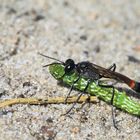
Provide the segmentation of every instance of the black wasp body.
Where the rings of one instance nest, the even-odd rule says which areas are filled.
[[[138,82],[124,75],[117,72],[115,72],[116,66],[115,64],[111,65],[109,68],[105,68],[89,62],[90,61],[85,61],[75,64],[73,60],[71,59],[67,59],[63,65],[65,66],[65,73],[67,73],[75,69],[78,72],[79,76],[84,76],[82,77],[87,78],[91,80],[98,80],[103,77],[106,78],[113,79],[117,81],[118,82],[124,83],[126,84],[132,89],[137,92],[140,92],[140,82]]]
[[[75,70],[79,75],[80,76],[81,76],[87,79],[96,80],[100,79],[101,76],[99,76],[101,75],[89,69],[89,67],[92,67],[92,63],[88,62],[90,61],[85,61],[75,64],[75,62],[71,59],[67,59],[65,62],[64,67],[65,65],[65,73],[67,73],[73,70]]]

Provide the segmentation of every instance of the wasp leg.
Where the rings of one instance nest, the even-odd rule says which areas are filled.
[[[74,87],[74,84],[77,83],[80,78],[80,75],[72,84],[72,86],[71,86],[69,91],[67,95],[65,101],[65,105],[67,102],[67,100],[71,93]]]
[[[112,88],[112,95],[110,103],[112,107],[112,118],[114,127],[118,130],[118,128],[116,124],[115,115],[114,111],[115,113],[113,103],[115,93],[115,89],[113,85],[103,85],[99,83],[97,84],[100,86],[106,88]]]
[[[112,71],[115,72],[116,68],[116,64],[114,63],[109,67],[107,69]],[[99,79],[100,79],[104,76],[99,75]]]
[[[116,69],[116,64],[114,62],[108,69],[114,72]]]
[[[85,88],[81,94],[80,92],[80,94],[76,100],[73,104],[72,106],[64,115],[68,114],[74,107],[79,100],[80,98],[84,93],[84,91],[85,93],[89,85],[90,81],[89,79],[87,82],[87,84]]]

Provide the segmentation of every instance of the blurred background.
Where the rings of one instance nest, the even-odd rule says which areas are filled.
[[[66,96],[69,90],[69,89],[57,85],[57,81],[51,77],[47,68],[42,68],[42,66],[51,62],[53,62],[36,54],[39,52],[59,59],[64,61],[68,58],[71,58],[78,62],[86,60],[105,67],[109,67],[112,63],[116,63],[117,67],[117,71],[129,76],[136,80],[140,81],[140,75],[139,71],[140,67],[140,8],[140,0],[116,0],[118,1],[106,0],[103,1],[95,0],[33,0],[0,0],[0,96],[1,100],[22,97],[35,97],[40,98],[60,96]],[[59,116],[72,106],[70,105],[49,105],[45,106],[17,105],[11,106],[0,110],[0,139],[9,140],[24,140],[28,139],[35,140],[53,139],[60,140],[76,140],[80,139],[84,140],[103,139],[139,139],[140,135],[140,121],[138,118],[118,110],[116,112],[116,118],[119,123],[120,130],[119,134],[113,127],[111,115],[111,107],[102,101],[100,103],[91,105],[90,107],[87,105],[79,111],[74,113],[68,117],[61,117]],[[81,105],[76,105],[77,109]],[[73,91],[73,93],[78,93],[77,91]]]

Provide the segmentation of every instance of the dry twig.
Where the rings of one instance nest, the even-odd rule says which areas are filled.
[[[24,104],[39,105],[54,104],[66,103],[65,102],[65,97],[57,97],[53,98],[49,97],[45,99],[28,98],[20,98],[10,99],[3,101],[0,102],[0,108],[1,108],[12,105],[17,104]],[[93,96],[90,96],[90,99],[89,97],[85,95],[86,96],[81,96],[81,97],[78,102],[79,103],[86,102],[89,98],[89,102],[93,102],[94,103],[98,102],[97,97]],[[72,103],[76,102],[77,98],[77,96],[71,96],[73,97],[69,97],[67,101],[67,103]]]

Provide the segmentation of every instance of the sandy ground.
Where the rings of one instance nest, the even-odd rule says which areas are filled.
[[[72,58],[77,62],[85,60],[88,60],[102,66],[107,67],[113,63],[117,63],[117,71],[125,74],[137,80],[140,80],[140,72],[139,74],[140,65],[139,61],[140,57],[140,1],[138,0],[133,1],[129,0],[119,0],[115,1],[109,0],[100,1],[96,0],[60,0],[0,0],[0,96],[1,100],[22,97],[33,97],[40,98],[62,96],[66,96],[68,92],[68,88],[57,85],[57,81],[50,75],[48,69],[41,68],[43,65],[52,62],[52,61],[38,55],[37,51],[64,61],[68,58]],[[70,105],[59,104],[57,105],[38,106],[32,105],[15,105],[4,108],[0,110],[0,140],[50,140],[54,139],[59,140],[105,140],[115,140],[119,139],[126,140],[140,140],[140,122],[139,118],[130,115],[119,110],[116,111],[116,119],[117,119],[120,131],[118,131],[113,127],[111,115],[111,107],[102,101],[97,104],[86,105],[79,111],[74,110],[70,115],[61,117],[62,114],[72,106]],[[131,59],[130,55],[137,59]],[[74,108],[80,108],[79,104]],[[73,90],[73,94],[78,92]]]

